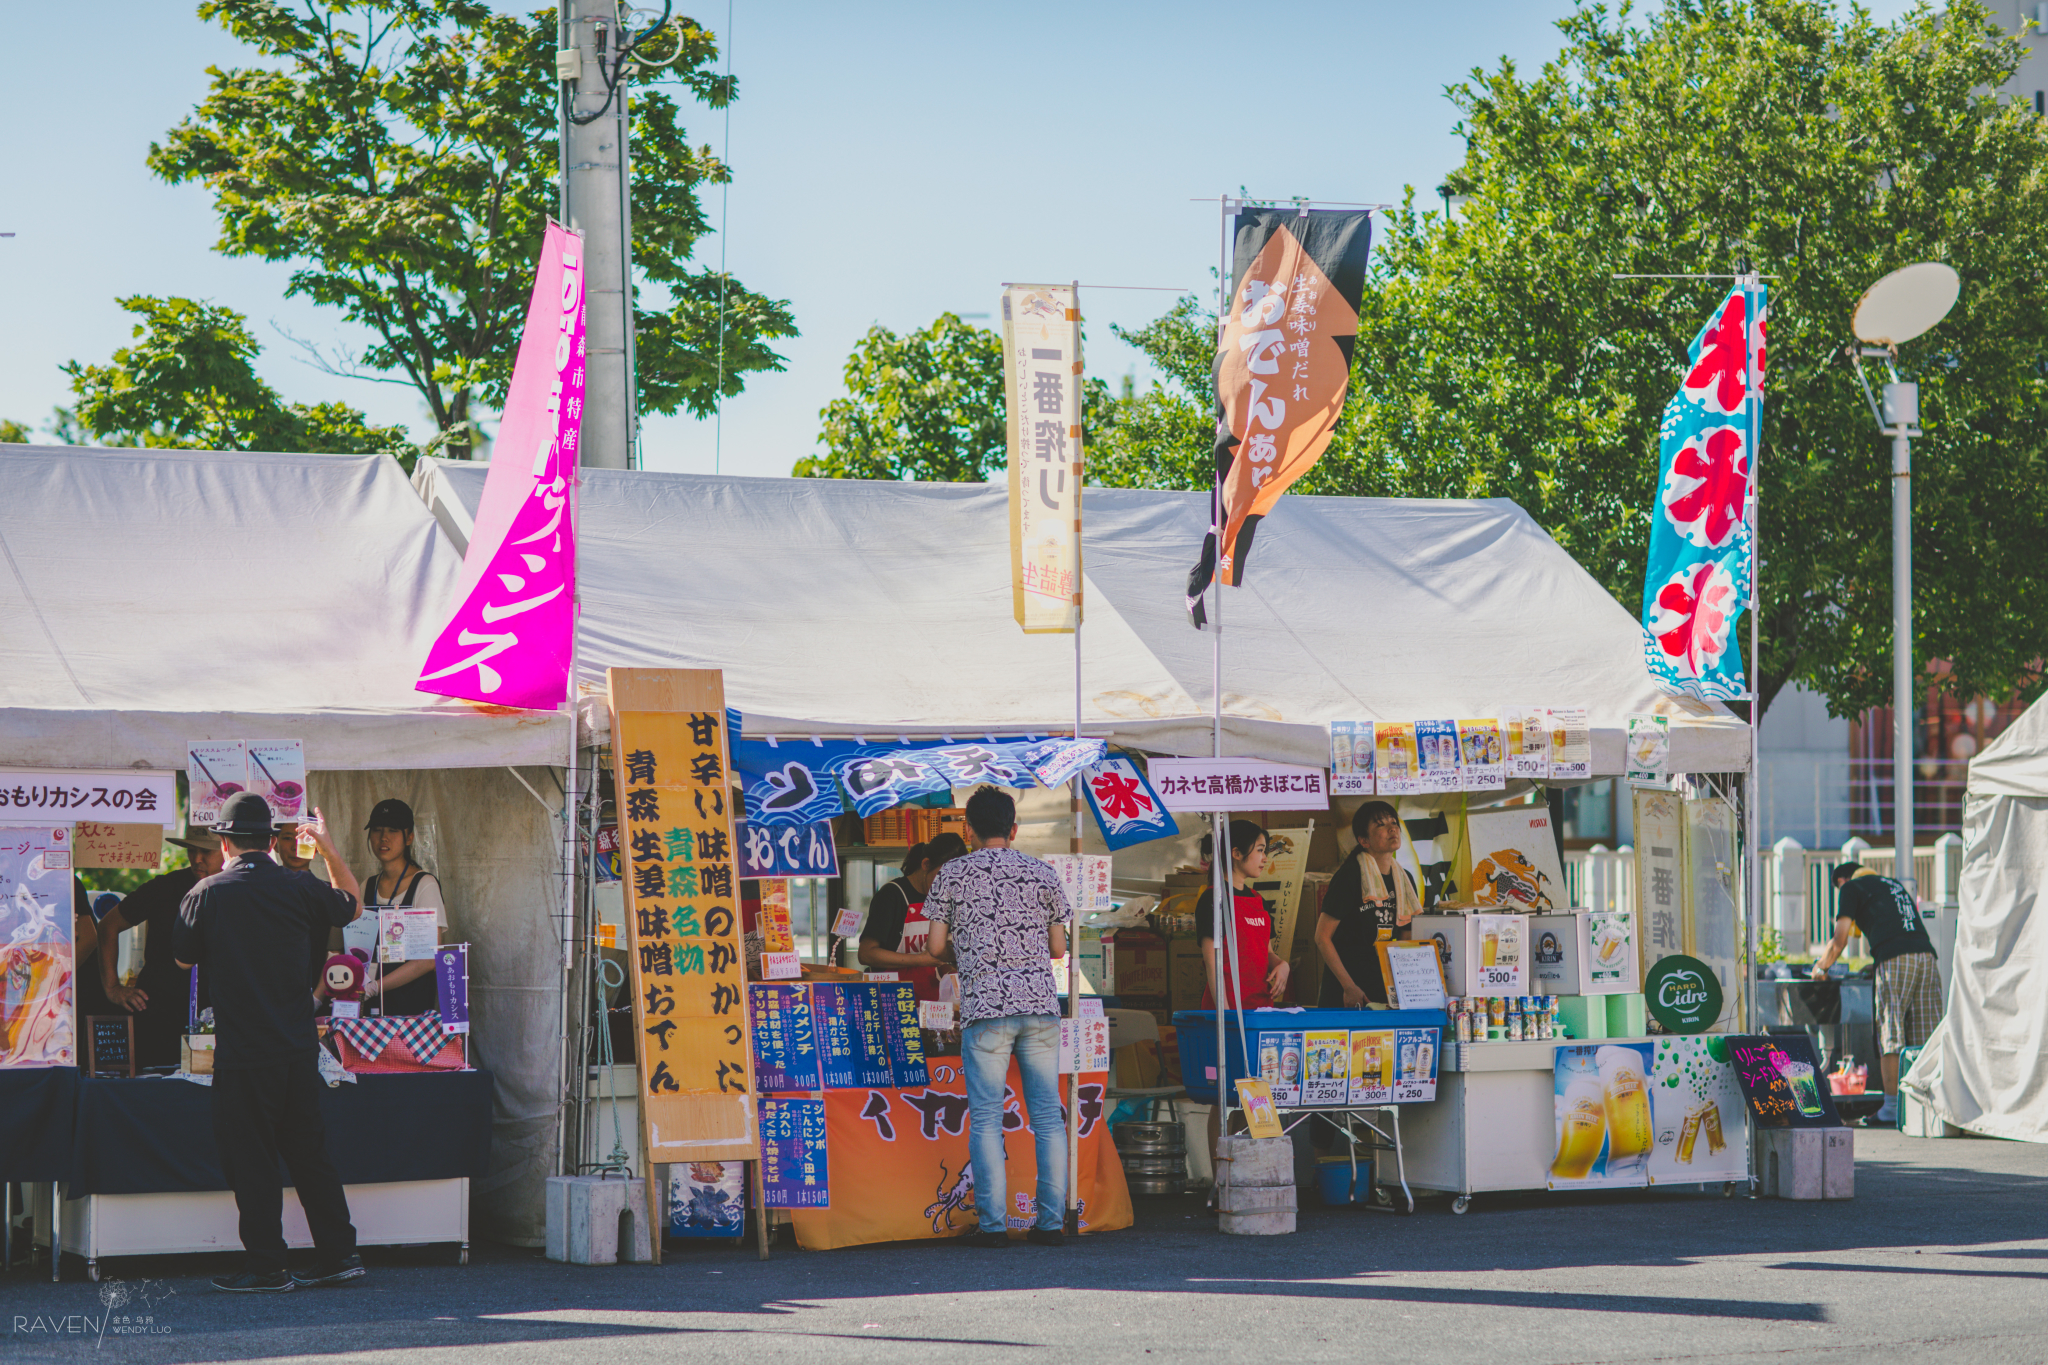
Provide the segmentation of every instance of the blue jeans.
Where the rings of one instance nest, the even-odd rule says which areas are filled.
[[[1037,1172],[1035,1226],[1044,1230],[1063,1228],[1067,1175],[1067,1146],[1058,1086],[1059,1020],[1054,1015],[1006,1016],[967,1024],[963,1030],[962,1062],[970,1115],[969,1145],[980,1231],[1006,1232],[1008,1196],[1002,1125],[1009,1060],[1014,1053],[1018,1063],[1026,1109],[1034,1136]]]

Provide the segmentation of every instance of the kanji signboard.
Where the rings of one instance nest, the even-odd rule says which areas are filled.
[[[756,1155],[747,984],[741,942],[722,676],[717,670],[610,669],[607,674],[612,714],[613,767],[620,812],[635,1025],[639,1038],[640,1088],[649,1162],[750,1157]]]
[[[1248,758],[1161,758],[1150,760],[1151,779],[1168,810],[1203,812],[1238,810],[1327,810],[1326,771]]]
[[[1073,286],[1012,285],[1003,294],[1004,371],[1008,421],[1011,562],[1015,619],[1028,634],[1074,631],[1080,618],[1080,502],[1083,464],[1081,414],[1083,377],[1080,316]]]

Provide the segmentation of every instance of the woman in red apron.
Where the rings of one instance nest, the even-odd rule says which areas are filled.
[[[1266,865],[1266,838],[1263,829],[1249,820],[1232,820],[1229,827],[1234,934],[1236,943],[1237,980],[1226,994],[1225,1007],[1241,1009],[1267,1008],[1284,998],[1291,966],[1273,945],[1274,928],[1271,912],[1262,898],[1250,887],[1250,881],[1263,873]],[[1200,1008],[1215,1009],[1216,987],[1215,953],[1217,936],[1213,889],[1204,889],[1194,911],[1207,984]]]
[[[964,841],[958,834],[946,833],[929,843],[914,846],[905,857],[902,874],[878,889],[872,898],[859,936],[858,961],[871,970],[895,971],[915,986],[919,1001],[939,999],[939,961],[928,953],[929,924],[923,912],[924,899],[936,874],[944,863],[967,852]]]

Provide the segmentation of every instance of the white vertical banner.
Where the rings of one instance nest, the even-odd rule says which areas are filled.
[[[1067,633],[1077,629],[1081,575],[1080,494],[1083,463],[1081,326],[1075,288],[1070,285],[1012,285],[1005,288],[1002,307],[1005,391],[1008,420],[1008,475],[1013,603],[1016,620],[1026,633]]]

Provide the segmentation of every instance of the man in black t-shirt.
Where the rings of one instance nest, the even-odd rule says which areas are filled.
[[[1413,879],[1393,860],[1401,841],[1401,823],[1393,805],[1384,801],[1367,801],[1353,815],[1352,826],[1358,847],[1333,876],[1324,894],[1314,939],[1327,969],[1319,1003],[1325,1008],[1356,1008],[1388,1002],[1377,944],[1401,936],[1419,906]],[[1366,899],[1364,861],[1371,858],[1379,893]]]
[[[878,889],[870,901],[864,925],[859,933],[858,960],[863,966],[878,970],[894,970],[914,985],[919,1001],[939,1000],[939,961],[928,952],[929,924],[923,912],[924,898],[942,865],[968,852],[963,838],[948,831],[928,844],[915,845],[904,857],[903,874]]]
[[[178,969],[173,960],[173,941],[182,900],[200,881],[221,871],[222,855],[218,839],[209,832],[188,828],[182,837],[165,840],[186,850],[189,864],[144,883],[97,923],[100,960],[96,964],[106,997],[114,1007],[135,1013],[135,1053],[139,1068],[172,1067],[179,1062],[179,1041],[195,1011],[190,1000],[192,973]],[[136,926],[147,926],[143,946],[143,965],[132,986],[119,983],[117,972],[119,934]],[[200,989],[204,1008],[206,982],[202,979]]]
[[[230,797],[214,830],[221,838],[228,865],[186,894],[176,922],[174,955],[179,967],[207,964],[217,1035],[212,1096],[214,1135],[223,1170],[236,1198],[248,1268],[243,1273],[214,1277],[215,1288],[236,1292],[270,1292],[343,1282],[364,1275],[342,1185],[325,1147],[312,993],[305,979],[306,945],[313,931],[351,923],[361,911],[359,883],[329,839],[317,812],[312,831],[332,884],[282,867],[268,855],[274,825],[263,797],[243,791]],[[311,1271],[295,1274],[285,1270],[280,1157],[290,1173],[319,1257]]]
[[[1910,892],[1898,879],[1883,877],[1855,863],[1841,863],[1833,868],[1830,879],[1838,894],[1834,938],[1812,970],[1814,980],[1822,980],[1858,932],[1868,941],[1875,964],[1875,1010],[1879,1022],[1882,1083],[1886,1099],[1872,1122],[1883,1126],[1895,1123],[1899,1054],[1903,1048],[1923,1046],[1944,1012],[1935,953]]]

